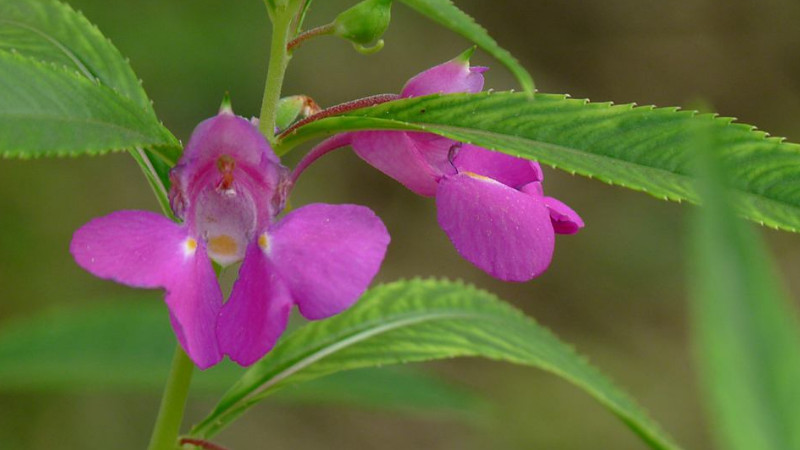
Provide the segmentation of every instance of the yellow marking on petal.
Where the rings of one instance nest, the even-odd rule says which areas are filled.
[[[264,251],[268,251],[270,246],[270,243],[268,237],[266,233],[264,233],[259,236],[258,240],[258,244],[260,248]]]
[[[484,181],[496,182],[496,180],[492,179],[492,178],[477,174],[473,172],[467,171],[462,171],[464,172],[459,172],[470,177],[476,179]]]
[[[184,253],[188,256],[193,254],[196,250],[198,245],[197,241],[193,238],[190,237],[185,240],[183,244],[184,246]]]
[[[208,241],[208,249],[210,253],[223,256],[233,256],[237,254],[238,250],[238,245],[235,239],[227,235],[220,235],[210,238]]]

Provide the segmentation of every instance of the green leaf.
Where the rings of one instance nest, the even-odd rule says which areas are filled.
[[[277,148],[280,155],[304,140],[349,130],[380,129],[427,131],[516,156],[535,160],[561,169],[632,189],[647,192],[656,197],[678,201],[699,202],[693,182],[691,163],[693,153],[692,125],[709,117],[675,108],[635,107],[631,104],[591,103],[562,95],[538,94],[532,99],[522,93],[491,93],[438,95],[398,100],[313,121],[283,136]],[[800,229],[800,146],[770,137],[748,125],[733,123],[731,118],[716,118],[710,121],[709,131],[720,144],[722,162],[730,172],[734,191],[734,203],[739,214],[770,226],[796,232]]]
[[[690,274],[694,334],[697,358],[719,448],[739,450],[800,449],[800,330],[797,319],[797,312],[787,297],[763,242],[750,226],[736,217],[723,183],[726,172],[715,166],[711,156],[700,161],[705,169],[700,187],[704,207],[697,211],[693,222],[692,247],[694,259]]]
[[[194,436],[210,438],[248,409],[272,393],[292,383],[298,383],[343,370],[462,356],[480,356],[496,360],[537,367],[560,376],[585,390],[613,412],[653,448],[678,448],[637,405],[570,348],[534,321],[487,292],[453,282],[416,280],[379,286],[367,292],[355,306],[341,315],[303,327],[281,342],[267,356],[250,368],[221,400],[211,414],[191,431]]]
[[[174,340],[166,309],[161,302],[151,298],[141,298],[134,302],[118,300],[100,305],[67,308],[63,307],[28,317],[0,323],[0,392],[94,392],[98,390],[151,393],[157,395],[162,391],[169,369]],[[285,402],[339,404],[396,411],[431,412],[443,413],[466,418],[479,413],[486,406],[482,400],[466,390],[457,388],[438,378],[420,371],[406,370],[365,369],[336,374],[282,392],[278,399]],[[231,363],[223,363],[211,369],[195,373],[192,384],[192,393],[216,394],[224,392],[245,370]]]
[[[65,4],[51,0],[3,0],[0,4],[0,50],[13,51],[40,61],[51,63],[73,70],[114,90],[150,114],[154,115],[150,101],[142,88],[138,79],[126,60],[104,35],[81,14],[75,11]]]
[[[106,37],[82,15],[65,4],[52,0],[5,0],[0,3],[0,51],[11,52],[45,64],[37,69],[54,73],[23,80],[24,84],[18,85],[20,80],[4,80],[0,85],[0,102],[18,99],[29,101],[23,93],[39,90],[38,84],[52,79],[55,73],[75,73],[106,89],[79,89],[53,90],[53,86],[41,86],[46,90],[38,97],[39,107],[33,111],[7,104],[0,106],[0,132],[11,129],[22,119],[27,126],[15,130],[16,140],[0,140],[0,155],[7,157],[27,157],[61,155],[93,154],[115,150],[129,150],[144,172],[165,212],[170,212],[164,191],[169,187],[168,177],[164,175],[177,159],[176,150],[180,148],[178,141],[162,126],[156,117],[150,101],[128,62]],[[120,116],[111,103],[125,103],[124,108],[138,119],[124,123],[122,133],[136,132],[141,136],[115,140],[108,137],[109,127],[117,126]],[[88,117],[70,114],[69,108],[84,100],[92,110]],[[168,160],[154,158],[147,146],[160,146],[160,154],[171,156]],[[58,84],[60,88],[75,85],[74,80],[70,79]],[[98,131],[98,125],[105,125],[106,131]],[[110,99],[112,93],[121,99]]]
[[[531,95],[535,90],[534,82],[530,75],[508,51],[500,47],[484,28],[479,25],[468,15],[455,6],[451,0],[399,0],[426,17],[472,41],[507,67],[517,79],[525,93]]]
[[[139,147],[167,146],[174,147],[178,142],[157,120],[152,114],[109,88],[67,69],[50,65],[16,54],[0,51],[0,73],[4,74],[0,80],[0,156],[11,157],[68,156],[83,154],[99,154],[114,150],[133,149]]]

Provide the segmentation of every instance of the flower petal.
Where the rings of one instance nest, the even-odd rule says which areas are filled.
[[[471,172],[491,178],[516,189],[526,184],[537,181],[542,181],[543,175],[541,168],[537,162],[515,157],[502,153],[488,150],[474,145],[464,144],[458,151],[452,162],[458,170]]]
[[[278,164],[279,160],[267,142],[265,138],[251,122],[230,112],[221,112],[220,114],[205,120],[198,125],[193,132],[183,154],[182,159],[213,161],[223,155],[229,155],[240,163],[259,165],[264,157],[273,163]]]
[[[169,282],[173,266],[184,258],[185,243],[189,237],[186,228],[173,222],[161,215],[146,211],[118,211],[103,217],[93,219],[75,232],[70,245],[70,250],[79,266],[98,277],[112,280],[131,286],[148,288],[165,287]]]
[[[366,289],[379,269],[390,240],[388,232],[380,219],[368,208],[355,205],[340,205],[312,204],[293,211],[269,230],[269,253],[304,317],[313,320],[325,318],[341,312],[353,304]]]
[[[196,127],[179,162],[170,172],[172,187],[170,191],[170,203],[177,216],[183,219],[192,227],[196,218],[194,213],[201,194],[210,189],[216,189],[221,192],[240,193],[246,190],[259,207],[256,215],[260,225],[266,226],[273,215],[282,208],[285,194],[283,190],[288,179],[288,171],[282,166],[266,139],[251,122],[228,111],[224,111],[214,117],[206,120]]]
[[[564,203],[552,197],[544,197],[543,201],[546,205],[550,213],[550,216],[553,226],[555,232],[561,234],[574,234],[584,227],[584,223],[582,219],[577,213]]]
[[[76,231],[69,249],[79,265],[94,275],[136,287],[153,288],[162,287],[167,289],[166,301],[177,337],[186,352],[200,368],[206,368],[220,360],[214,331],[217,315],[222,303],[222,295],[203,243],[189,236],[187,229],[158,214],[144,211],[120,211],[91,221]]]
[[[578,214],[568,206],[562,202],[552,197],[548,197],[544,196],[543,189],[541,182],[534,182],[524,185],[520,190],[529,195],[542,199],[549,211],[552,224],[556,233],[561,234],[574,234],[584,227],[584,222]]]
[[[213,267],[204,247],[201,242],[193,257],[185,258],[170,268],[173,279],[169,281],[165,300],[170,311],[170,316],[177,338],[188,355],[200,369],[205,369],[219,362],[222,357],[217,344],[216,331],[217,319],[224,300]]]
[[[486,71],[487,67],[470,67],[469,61],[464,59],[462,55],[452,60],[421,72],[409,80],[403,88],[400,95],[404,98],[421,96],[439,93],[444,94],[465,92],[470,93],[477,93],[483,89],[484,79],[482,73]]]
[[[280,336],[286,328],[291,310],[292,302],[288,291],[271,262],[255,241],[248,247],[246,255],[229,299],[222,308],[217,327],[217,336],[222,352],[241,365],[248,366],[257,361],[273,348]]]
[[[441,180],[436,197],[438,222],[463,257],[491,275],[504,281],[527,281],[541,274],[550,264],[554,248],[554,234],[547,208],[540,199],[518,191],[488,178],[461,173]]]
[[[433,196],[436,191],[437,181],[442,175],[421,153],[417,142],[408,133],[395,131],[370,131],[353,133],[351,145],[356,154],[369,164],[396,180],[415,193],[425,196]]]

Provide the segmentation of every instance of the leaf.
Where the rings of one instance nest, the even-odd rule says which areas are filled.
[[[488,293],[463,284],[444,281],[416,280],[397,282],[377,287],[367,292],[354,307],[339,316],[307,325],[280,342],[267,356],[250,368],[220,401],[212,413],[192,430],[192,435],[209,439],[248,409],[272,393],[292,383],[299,383],[342,370],[465,356],[480,356],[496,360],[537,367],[555,374],[582,388],[607,407],[653,448],[678,448],[637,405],[565,344],[530,318]]]
[[[275,399],[313,405],[326,404],[342,404],[365,408],[403,412],[445,414],[463,418],[480,418],[488,409],[488,403],[474,393],[454,386],[449,381],[430,375],[424,371],[405,368],[370,368],[339,372],[282,390],[276,394]],[[230,387],[234,380],[230,381],[226,387]]]
[[[159,394],[167,377],[175,338],[169,325],[167,312],[162,303],[151,298],[143,298],[136,301],[118,300],[100,305],[67,308],[63,307],[28,317],[0,323],[0,392],[94,392],[101,390]],[[339,404],[385,410],[446,413],[463,417],[478,413],[486,406],[482,400],[466,390],[454,387],[434,376],[418,371],[406,370],[366,369],[335,374],[282,392],[278,400],[291,403]],[[195,373],[192,384],[193,392],[223,393],[242,373],[243,369],[233,364],[221,364],[211,369]]]
[[[729,198],[723,184],[724,171],[713,165],[715,161],[710,156],[700,161],[705,168],[700,188],[705,206],[696,212],[692,225],[693,266],[690,273],[692,314],[696,351],[709,411],[712,415],[719,448],[739,450],[800,449],[800,331],[795,310],[787,297],[763,242],[749,225],[739,220],[728,202]]]
[[[0,156],[8,157],[69,156],[84,154],[99,154],[114,150],[156,146],[177,146],[177,141],[152,115],[131,101],[108,88],[66,69],[45,64],[16,54],[0,51],[0,73],[4,74],[0,80]]]
[[[46,64],[48,69],[64,68],[68,72],[74,72],[108,89],[118,96],[128,100],[130,104],[125,106],[144,122],[138,132],[151,135],[151,139],[135,142],[98,139],[92,124],[73,120],[69,124],[56,121],[61,127],[50,133],[55,119],[35,121],[55,112],[47,108],[37,111],[38,116],[34,115],[26,118],[30,126],[17,131],[18,140],[10,142],[0,141],[0,155],[20,157],[64,155],[128,149],[143,170],[165,212],[170,213],[166,196],[162,192],[169,188],[168,178],[162,175],[176,162],[175,149],[180,149],[180,144],[158,121],[150,101],[128,62],[106,37],[80,13],[75,11],[65,4],[51,0],[3,0],[0,4],[0,50],[16,53]],[[75,96],[98,95],[102,97],[88,101],[101,106],[110,93],[87,90],[77,94],[71,91],[57,92],[50,91],[47,101],[51,109],[79,101]],[[41,82],[41,78],[26,80],[27,86],[19,86],[9,83],[2,88],[13,92],[0,91],[0,102],[9,95],[14,96],[16,89],[39,89],[34,83]],[[115,116],[101,108],[93,110],[93,118],[113,123]],[[163,154],[170,154],[172,158],[164,161],[154,158],[148,145],[160,145]],[[29,133],[33,128],[38,135],[46,135],[51,138],[45,142],[29,140],[21,133]],[[19,117],[11,117],[8,123],[0,124],[0,131],[12,126]],[[66,135],[75,138],[70,142],[56,142]],[[16,111],[18,116],[30,111]],[[161,183],[156,182],[156,176],[161,176]],[[7,120],[0,114],[0,120]]]
[[[533,94],[535,90],[534,82],[530,75],[508,51],[500,47],[484,28],[479,25],[468,15],[455,6],[451,0],[399,0],[403,3],[432,20],[472,41],[507,67],[517,79],[524,91],[529,95]]]
[[[3,0],[0,4],[0,49],[15,52],[43,62],[52,63],[73,70],[114,90],[134,103],[146,112],[154,115],[150,101],[142,88],[138,79],[126,60],[104,35],[81,14],[75,11],[65,4],[51,0]]]
[[[427,131],[516,156],[535,160],[568,171],[632,189],[647,192],[656,197],[678,201],[699,202],[693,182],[691,163],[694,152],[691,125],[710,117],[675,108],[635,107],[631,104],[591,103],[562,95],[538,94],[532,99],[520,93],[487,93],[438,95],[390,101],[376,106],[354,110],[308,123],[283,136],[277,149],[280,155],[304,140],[350,130],[381,129]],[[800,230],[800,146],[770,137],[748,125],[733,123],[731,118],[714,118],[708,131],[721,143],[721,161],[730,172],[736,210],[743,216],[773,227],[796,232]]]

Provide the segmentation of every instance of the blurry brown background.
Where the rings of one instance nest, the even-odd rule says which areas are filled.
[[[418,198],[345,151],[327,157],[305,174],[292,197],[295,206],[315,201],[369,204],[384,219],[394,239],[378,281],[417,276],[461,277],[507,298],[576,347],[641,402],[662,425],[688,448],[709,448],[710,437],[698,397],[691,357],[686,314],[684,227],[692,207],[666,203],[640,194],[547,169],[545,190],[578,210],[588,225],[579,235],[559,237],[554,262],[545,276],[526,284],[504,284],[493,280],[459,258],[436,224],[433,201]],[[667,2],[648,0],[572,1],[498,1],[458,0],[458,4],[482,24],[532,72],[540,90],[599,100],[668,106],[706,101],[719,111],[796,142],[800,140],[800,5],[792,0]],[[445,417],[415,416],[331,406],[295,406],[265,402],[220,436],[219,442],[235,449],[524,449],[645,448],[634,435],[586,394],[554,377],[535,370],[476,360],[456,360],[424,366],[488,398],[494,410],[475,425]],[[129,58],[166,125],[184,142],[197,122],[214,114],[224,91],[229,90],[237,113],[257,115],[266,65],[268,25],[260,0],[142,0],[134,1],[72,0]],[[66,250],[72,231],[91,218],[119,209],[158,208],[134,162],[125,153],[98,158],[0,162],[0,323],[10,317],[23,316],[53,304],[77,305],[129,293],[130,289],[92,278],[75,265]],[[306,93],[325,106],[374,93],[397,92],[407,78],[464,50],[470,44],[397,3],[384,50],[368,58],[353,51],[349,44],[327,36],[308,43],[294,55],[284,94]],[[109,448],[136,449],[146,446],[159,396],[88,392],[80,395],[0,394],[0,448],[59,449]],[[800,237],[765,230],[795,299],[800,297]],[[478,51],[472,62],[491,66],[486,86],[504,90],[517,86],[501,66]],[[354,1],[316,1],[306,25],[322,25]],[[215,399],[201,396],[191,400],[187,421],[199,420]],[[299,154],[285,161],[294,165]]]

